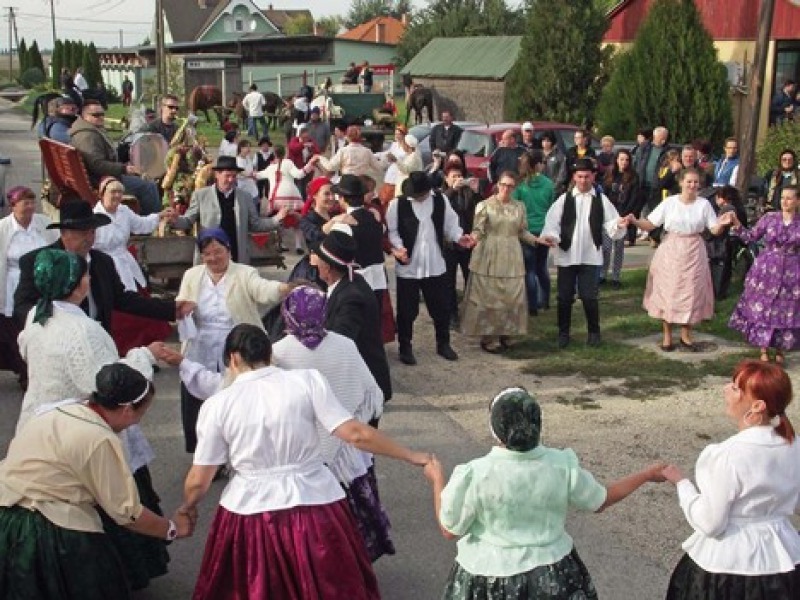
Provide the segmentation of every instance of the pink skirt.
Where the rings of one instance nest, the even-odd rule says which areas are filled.
[[[315,506],[300,506],[288,509],[249,515],[239,515],[219,506],[210,529],[196,587],[193,596],[193,600],[304,600],[315,598],[330,600],[374,600],[380,598],[378,584],[362,539],[347,503],[344,499],[331,504]]]
[[[714,297],[709,262],[704,241],[699,234],[667,233],[662,240],[651,261],[644,297],[643,305],[649,316],[669,323],[685,325],[693,325],[713,317],[714,311]]]

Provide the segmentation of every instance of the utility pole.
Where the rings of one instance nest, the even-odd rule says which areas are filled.
[[[163,96],[165,92],[166,88],[165,61],[163,10],[162,0],[156,0],[156,92],[158,96]]]
[[[745,124],[740,146],[741,150],[737,182],[737,186],[745,199],[749,186],[749,182],[755,167],[755,157],[756,141],[765,80],[767,59],[775,5],[775,0],[761,0],[758,27],[758,34],[755,53],[753,70],[748,87],[747,106],[745,117]]]
[[[124,47],[123,38],[123,29],[119,29],[119,46],[120,48]]]
[[[13,13],[14,7],[7,7],[8,11],[8,26],[9,44],[8,53],[9,61],[8,65],[9,81],[13,80],[13,41],[12,41]]]
[[[54,0],[50,0],[51,22],[52,29],[53,45],[53,51],[55,50],[56,36],[56,26],[55,21]]]

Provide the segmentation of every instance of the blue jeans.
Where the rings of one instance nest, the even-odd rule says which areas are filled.
[[[260,124],[265,136],[268,135],[268,129],[265,116],[261,116],[259,117],[248,117],[247,121],[248,129],[248,136],[255,138],[256,140],[259,138],[258,129],[258,124]]]
[[[525,281],[528,300],[528,310],[535,310],[541,307],[549,307],[550,301],[551,281],[547,265],[549,253],[549,247],[541,244],[534,246],[522,244],[525,272]]]
[[[120,179],[125,189],[125,191],[137,197],[140,204],[140,215],[144,216],[161,211],[162,204],[156,184],[153,182],[134,175],[122,175]]]

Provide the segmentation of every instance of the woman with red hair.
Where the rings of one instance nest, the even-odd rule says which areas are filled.
[[[696,464],[696,486],[673,464],[662,471],[666,478],[676,484],[680,505],[694,532],[682,546],[686,553],[673,571],[666,600],[787,600],[800,598],[800,537],[788,518],[800,507],[800,448],[786,410],[792,399],[791,380],[779,365],[757,361],[744,361],[735,368],[732,380],[724,388],[724,411],[739,429],[737,434],[720,443],[710,445],[703,450]]]

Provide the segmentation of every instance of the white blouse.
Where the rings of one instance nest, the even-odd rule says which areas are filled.
[[[299,370],[287,371],[271,366],[238,375],[232,384],[204,402],[200,411],[197,426],[198,442],[193,460],[196,465],[221,465],[229,462],[234,472],[220,499],[220,506],[238,514],[253,514],[305,505],[323,505],[343,499],[345,494],[333,474],[323,463],[316,427],[318,421],[327,432],[331,432],[352,417],[336,398],[325,378],[316,370]]]
[[[185,355],[187,359],[196,362],[213,371],[220,372],[224,371],[223,354],[225,340],[235,323],[226,303],[227,275],[223,276],[215,285],[206,271],[202,277],[196,310],[192,313],[197,330],[196,337],[190,341]]]
[[[286,369],[317,369],[325,378],[342,406],[358,420],[364,423],[381,416],[383,409],[383,393],[360,355],[354,341],[335,332],[328,332],[316,349],[308,349],[294,335],[288,335],[273,346],[273,358],[276,366]],[[363,476],[371,464],[371,454],[357,449],[332,435],[317,422],[317,431],[321,444],[321,452],[323,459],[340,482],[348,484],[358,477]]]
[[[687,204],[681,202],[679,194],[665,198],[648,216],[647,220],[657,227],[663,225],[666,232],[672,232],[684,234],[698,234],[717,225],[717,217],[709,201],[701,197],[697,197],[694,202]]]
[[[255,158],[251,155],[245,157],[241,156],[236,157],[237,167],[244,169],[237,174],[237,187],[245,192],[255,199],[259,197],[259,194],[255,179],[253,177],[255,170]]]
[[[748,428],[720,443],[707,446],[700,455],[696,464],[697,489],[688,478],[679,482],[677,488],[681,508],[695,532],[683,543],[683,550],[706,572],[745,575],[763,575],[790,572],[800,563],[800,537],[788,518],[800,507],[800,441],[789,444],[774,432],[771,426]]]
[[[139,264],[132,254],[127,250],[131,234],[151,234],[158,226],[160,219],[158,212],[143,217],[136,214],[126,205],[119,205],[115,213],[109,213],[99,201],[94,208],[95,213],[107,215],[111,219],[111,223],[96,229],[94,248],[102,251],[111,256],[118,274],[124,286],[126,291],[137,291],[139,287],[145,288],[147,283]]]
[[[3,308],[3,314],[7,317],[12,317],[14,305],[14,294],[19,283],[20,277],[19,260],[24,254],[48,244],[47,240],[34,226],[33,222],[26,228],[19,224],[13,215],[8,215],[11,222],[11,236],[5,252],[6,270],[6,285],[5,302]]]

